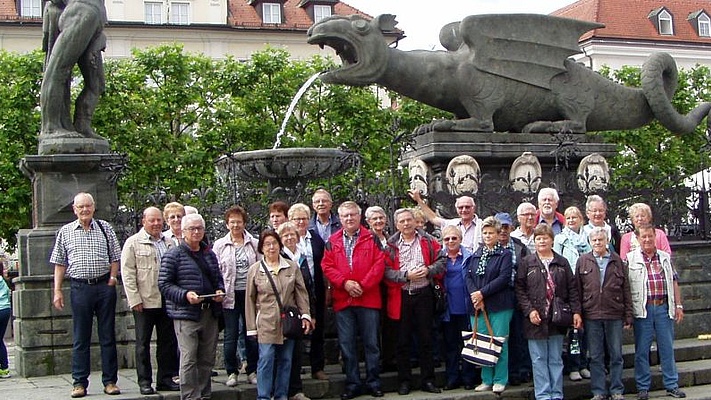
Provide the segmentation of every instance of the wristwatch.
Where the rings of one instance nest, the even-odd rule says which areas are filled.
[[[118,279],[114,276],[110,276],[109,279],[110,280],[116,281]]]
[[[682,310],[684,309],[683,305],[679,304],[678,305],[677,303],[676,308]]]

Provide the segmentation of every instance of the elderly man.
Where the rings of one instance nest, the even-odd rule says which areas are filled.
[[[182,219],[181,226],[183,237],[181,244],[169,250],[162,258],[158,284],[161,294],[165,297],[168,316],[172,318],[180,352],[180,384],[181,400],[211,398],[211,370],[214,366],[218,332],[218,320],[222,311],[221,303],[224,299],[225,289],[216,254],[203,243],[205,231],[205,220],[198,214],[189,214]]]
[[[378,332],[382,302],[380,290],[380,284],[384,271],[384,253],[374,239],[370,231],[361,225],[361,209],[355,202],[347,201],[339,206],[338,212],[343,228],[332,235],[326,245],[321,265],[325,276],[331,282],[333,305],[335,313],[340,347],[346,375],[345,390],[341,396],[342,400],[353,399],[362,393],[362,387],[358,365],[357,335],[360,334],[364,348],[366,367],[366,387],[372,396],[383,397],[379,372],[379,359]]]
[[[135,351],[137,378],[141,395],[149,395],[155,393],[152,384],[152,371],[150,351],[151,338],[154,327],[156,331],[157,361],[157,390],[178,391],[179,387],[172,379],[178,372],[177,343],[171,319],[167,315],[158,286],[158,279],[160,268],[160,260],[167,251],[174,246],[173,242],[162,235],[163,219],[161,210],[155,207],[149,207],[144,210],[142,222],[143,228],[137,233],[126,240],[121,255],[121,273],[128,304],[132,310],[135,323]]]
[[[410,393],[411,370],[409,361],[411,352],[411,341],[413,332],[417,337],[419,362],[421,373],[421,390],[431,393],[438,393],[442,392],[434,384],[433,341],[432,321],[434,317],[434,302],[433,293],[429,280],[436,274],[443,272],[447,260],[440,251],[441,245],[431,237],[422,235],[417,230],[413,212],[409,209],[398,209],[394,215],[397,231],[387,242],[398,249],[399,259],[399,269],[387,269],[387,279],[403,284],[402,289],[398,294],[401,299],[387,299],[401,303],[400,321],[397,351],[398,376],[400,383],[398,393],[403,396]]]
[[[558,204],[560,199],[557,190],[553,188],[544,188],[539,191],[538,198],[538,209],[539,209],[536,220],[536,224],[545,223],[551,226],[555,235],[559,234],[565,225],[565,217],[557,211]]]
[[[632,311],[632,302],[627,267],[619,256],[608,249],[608,231],[604,227],[596,226],[589,232],[589,238],[593,251],[582,255],[578,260],[575,273],[581,299],[582,315],[587,337],[590,356],[591,390],[593,394],[593,400],[624,400],[622,376],[623,367],[622,346],[623,327],[630,330],[633,322]],[[605,345],[609,356],[610,387],[606,389],[605,358]]]
[[[476,214],[476,205],[473,198],[466,196],[462,196],[456,199],[455,205],[459,218],[451,219],[445,219],[440,217],[424,202],[419,191],[409,190],[408,195],[415,201],[429,221],[434,225],[440,228],[450,225],[457,226],[462,233],[462,245],[473,253],[477,250],[481,243],[481,230],[479,226],[479,220]]]
[[[638,392],[637,400],[648,400],[651,378],[649,359],[649,353],[653,339],[656,338],[662,372],[663,383],[668,395],[677,398],[686,398],[685,393],[679,389],[677,368],[675,363],[673,346],[674,334],[673,320],[679,323],[683,320],[684,314],[678,282],[678,276],[671,263],[671,258],[669,254],[656,248],[656,229],[650,224],[641,224],[635,228],[640,247],[628,254],[628,269],[634,319],[635,357],[635,379]]]
[[[313,229],[317,232],[324,242],[328,241],[330,236],[341,228],[341,223],[339,219],[339,216],[331,212],[333,204],[332,198],[329,192],[324,189],[317,189],[312,196],[312,206],[315,212],[309,223],[309,229]]]
[[[516,238],[528,248],[529,253],[535,252],[534,233],[534,229],[537,224],[536,218],[537,212],[536,207],[532,204],[528,202],[522,202],[517,209],[517,218],[519,225],[515,230],[510,233],[511,237]]]
[[[621,236],[618,229],[613,225],[609,225],[606,220],[607,205],[603,198],[597,195],[590,195],[586,202],[586,214],[588,218],[588,224],[583,226],[583,231],[587,237],[595,227],[600,227],[606,230],[609,241],[608,247],[610,251],[619,254],[620,250]]]
[[[71,305],[73,321],[73,336],[72,369],[73,389],[70,397],[77,398],[86,396],[91,365],[90,360],[90,352],[93,318],[97,317],[97,331],[101,348],[102,370],[102,380],[105,394],[116,395],[120,394],[120,389],[116,386],[118,369],[117,353],[115,333],[115,313],[117,296],[116,287],[121,247],[114,231],[108,222],[93,218],[95,211],[95,201],[89,193],[79,193],[74,198],[73,207],[77,220],[61,227],[57,233],[56,241],[49,261],[54,265],[54,306],[61,311],[64,307],[64,299],[62,285],[65,275],[71,280]]]

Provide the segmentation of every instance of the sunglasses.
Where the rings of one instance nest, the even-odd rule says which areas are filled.
[[[442,239],[446,242],[450,241],[454,241],[459,240],[459,237],[446,237]]]

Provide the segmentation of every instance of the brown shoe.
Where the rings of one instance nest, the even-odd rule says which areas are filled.
[[[108,383],[104,388],[104,393],[108,395],[117,395],[121,394],[121,392],[117,385],[113,383]]]
[[[312,374],[312,378],[319,380],[327,380],[329,379],[327,374],[322,370],[320,371],[318,371]]]
[[[85,397],[87,393],[85,388],[80,385],[76,385],[78,386],[74,386],[71,393],[71,397],[74,398],[80,398]]]

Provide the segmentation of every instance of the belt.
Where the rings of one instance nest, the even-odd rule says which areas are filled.
[[[70,278],[72,281],[89,285],[95,285],[100,283],[104,283],[108,282],[111,273],[107,273],[103,275],[95,278],[84,279],[74,278]]]
[[[666,304],[667,304],[667,299],[665,298],[661,299],[648,299],[647,301],[647,305],[660,306]]]
[[[418,295],[424,293],[429,290],[430,290],[430,285],[419,288],[413,289],[403,289],[403,294],[412,295],[410,296]]]
[[[211,306],[212,302],[210,301],[204,301],[200,303],[200,308],[204,310],[204,309],[208,309],[212,307]]]

